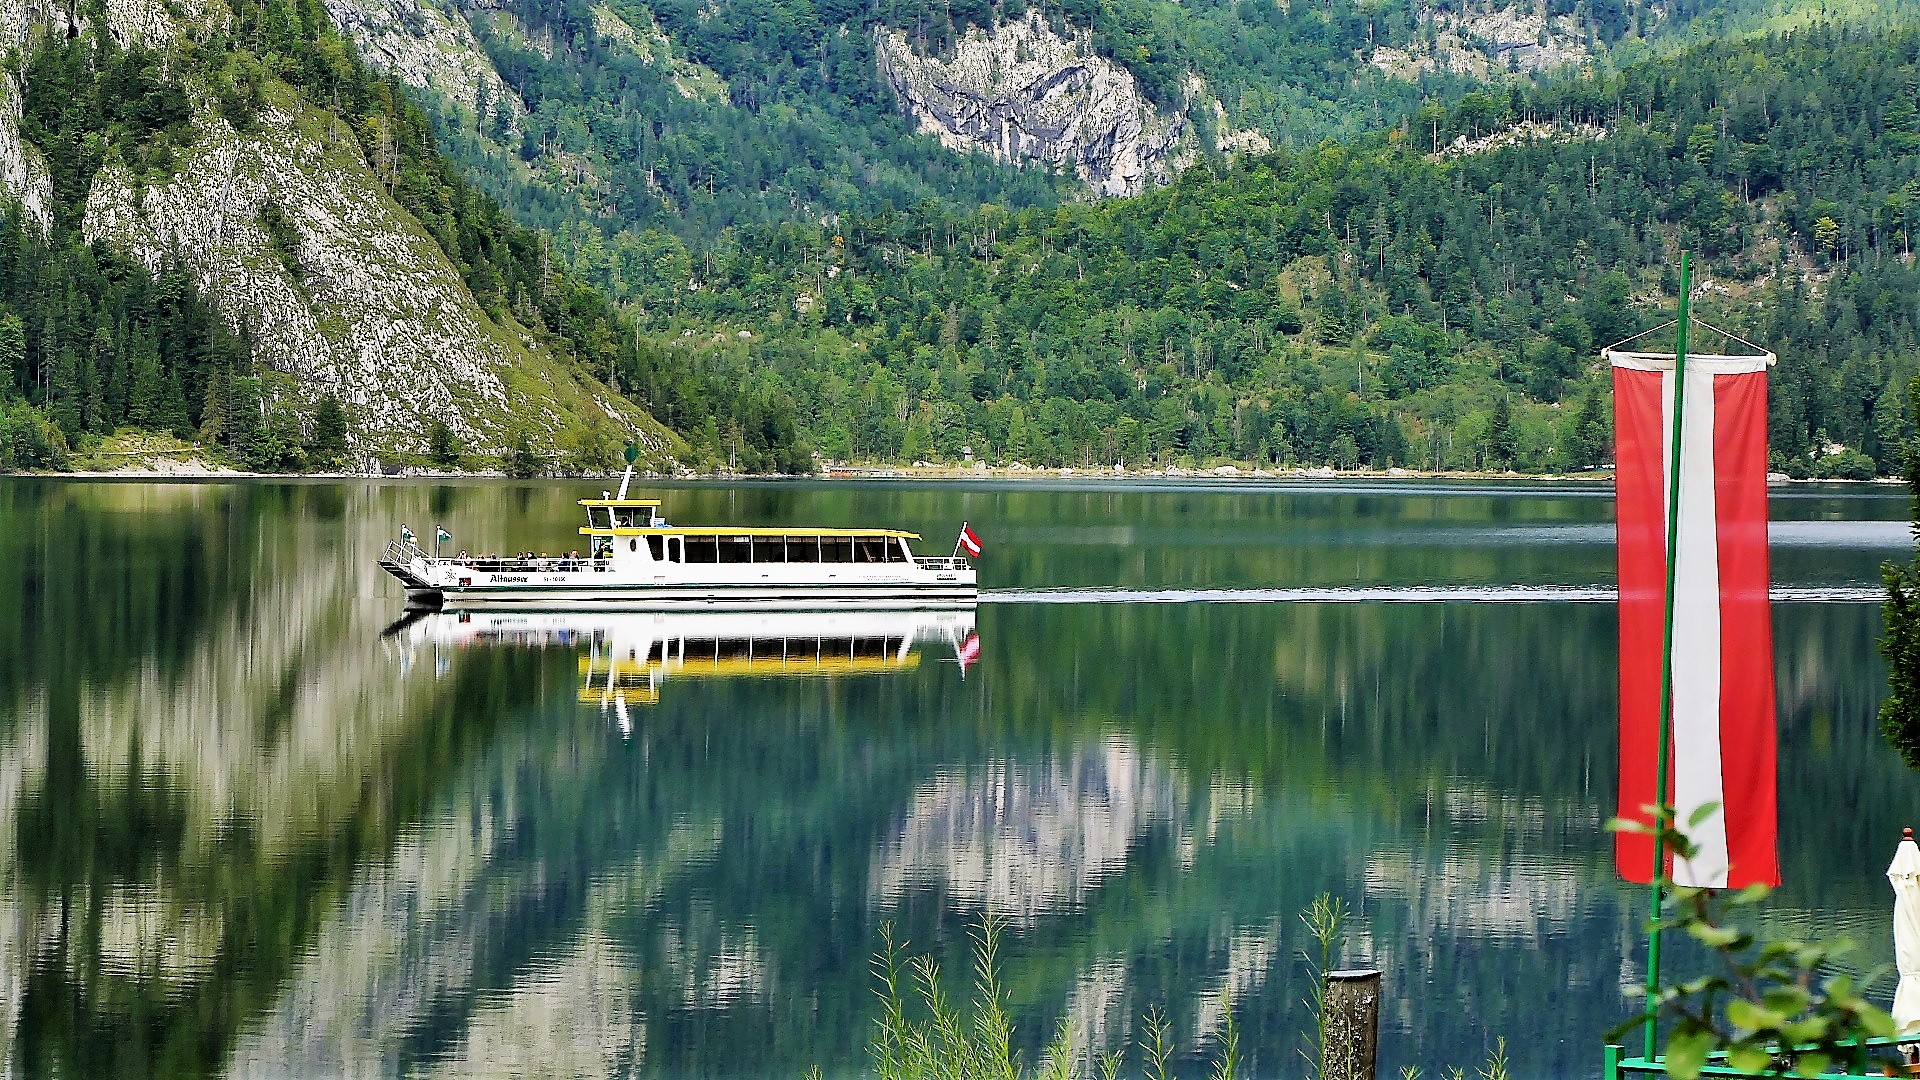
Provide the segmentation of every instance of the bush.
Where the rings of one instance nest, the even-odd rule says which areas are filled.
[[[0,473],[28,470],[60,469],[65,467],[68,449],[64,434],[39,410],[23,402],[0,401]]]
[[[526,432],[520,431],[515,434],[513,444],[506,461],[506,470],[509,476],[519,479],[533,478],[544,472],[546,462],[534,449]]]
[[[1877,463],[1863,452],[1849,448],[1838,453],[1824,456],[1814,463],[1813,476],[1818,479],[1861,480],[1872,480],[1878,475]]]
[[[428,455],[435,464],[447,467],[455,467],[460,463],[462,448],[456,434],[444,420],[436,418],[430,427],[428,434]]]

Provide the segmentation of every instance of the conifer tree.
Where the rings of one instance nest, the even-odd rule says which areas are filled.
[[[445,467],[458,466],[461,455],[461,448],[456,434],[443,418],[436,417],[429,428],[428,437],[428,451],[430,459],[436,464]]]
[[[336,467],[345,460],[348,447],[348,427],[346,415],[337,398],[329,395],[322,399],[314,414],[314,433],[307,455],[309,466],[322,469]]]
[[[1884,737],[1910,767],[1920,771],[1920,440],[1909,437],[1904,444],[1905,472],[1910,494],[1911,529],[1917,551],[1906,561],[1883,563],[1882,574],[1888,595],[1883,612],[1885,634],[1879,646],[1888,666],[1889,692],[1878,713]],[[1909,408],[1920,412],[1920,374],[1908,383]]]
[[[48,382],[47,401],[49,416],[71,440],[85,430],[77,356],[71,346],[62,346],[55,352]]]
[[[132,368],[133,374],[127,418],[133,426],[148,429],[156,428],[162,423],[164,387],[159,368],[159,362],[149,342],[143,347],[133,361]]]

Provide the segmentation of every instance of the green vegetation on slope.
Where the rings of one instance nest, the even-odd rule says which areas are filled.
[[[1920,279],[1910,260],[1910,209],[1920,197],[1920,33],[1819,28],[1705,47],[1611,75],[1473,95],[1377,139],[1190,170],[1177,184],[1134,199],[1020,212],[882,211],[825,225],[736,230],[703,257],[697,278],[651,281],[642,303],[660,315],[660,347],[676,358],[775,385],[801,404],[809,435],[833,458],[983,457],[1072,466],[1210,459],[1453,468],[1582,468],[1607,460],[1606,392],[1593,350],[1652,323],[1673,286],[1669,264],[1682,245],[1700,253],[1712,282],[1701,302],[1703,316],[1776,347],[1772,443],[1780,469],[1846,475],[1890,470],[1910,421],[1895,389],[1912,368]],[[1471,142],[1529,121],[1550,135],[1481,147]],[[1475,152],[1429,154],[1464,135]]]
[[[477,117],[437,104],[440,136],[452,154],[523,222],[553,232],[572,265],[623,300],[638,297],[645,281],[684,270],[712,240],[736,228],[816,221],[838,214],[1052,206],[1081,192],[1072,178],[948,150],[915,132],[875,68],[874,27],[904,27],[917,47],[939,52],[964,31],[1025,14],[1026,3],[903,1],[884,4],[662,0],[562,1],[507,0],[470,18],[488,57],[529,110],[518,123],[503,102],[482,102]],[[1043,8],[1061,32],[1088,33],[1096,50],[1131,69],[1148,97],[1167,110],[1182,108],[1186,75],[1199,71],[1237,126],[1256,125],[1281,142],[1307,142],[1335,132],[1350,135],[1400,119],[1436,90],[1456,98],[1473,85],[1462,77],[1439,75],[1422,85],[1386,77],[1360,56],[1374,40],[1404,39],[1415,32],[1415,5],[1402,1],[1364,7],[1349,0],[1293,6],[1205,0],[1182,5],[1163,0],[1070,0]],[[607,31],[610,13],[625,21],[641,44]],[[682,70],[689,62],[712,74],[711,84],[693,85]]]
[[[604,294],[558,265],[542,235],[514,223],[437,151],[425,113],[351,54],[319,3],[235,0],[232,23],[175,54],[84,38],[42,41],[25,62],[22,136],[46,155],[54,186],[55,216],[47,238],[13,218],[0,223],[0,364],[10,375],[0,394],[14,400],[0,417],[0,468],[57,466],[67,443],[126,424],[215,440],[259,468],[295,468],[336,452],[316,443],[313,419],[284,406],[256,420],[266,366],[242,332],[231,334],[183,274],[164,269],[158,279],[122,256],[85,244],[79,221],[93,177],[110,155],[127,163],[137,177],[164,176],[191,135],[188,87],[209,85],[223,117],[246,132],[264,109],[263,86],[280,79],[345,120],[391,196],[416,218],[452,260],[475,299],[495,321],[527,328],[547,351],[607,380],[652,411],[734,432],[747,467],[790,468],[800,465],[786,400],[745,395],[737,385],[662,366]]]

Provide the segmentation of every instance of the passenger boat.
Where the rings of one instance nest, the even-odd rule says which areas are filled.
[[[624,478],[619,496],[579,500],[588,521],[578,530],[586,553],[560,557],[440,555],[422,549],[403,525],[402,538],[389,544],[379,565],[402,583],[410,606],[451,609],[512,607],[557,610],[592,608],[663,609],[694,607],[817,609],[847,605],[890,608],[971,607],[977,600],[976,571],[966,557],[915,556],[910,546],[918,534],[890,529],[820,528],[753,528],[672,525],[660,515],[660,500],[627,498]],[[964,543],[975,543],[963,525]]]

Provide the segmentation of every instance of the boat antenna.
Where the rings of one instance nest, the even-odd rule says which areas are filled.
[[[629,485],[639,453],[639,448],[635,443],[629,442],[626,446],[623,454],[626,464],[626,468],[619,489],[617,500],[626,500]]]

